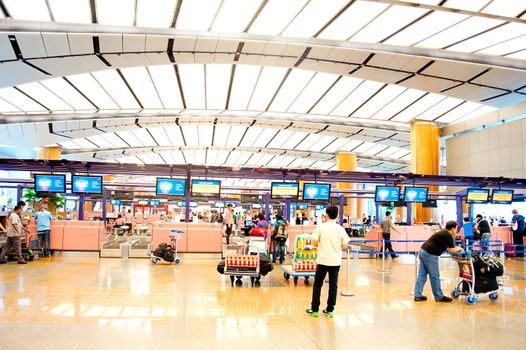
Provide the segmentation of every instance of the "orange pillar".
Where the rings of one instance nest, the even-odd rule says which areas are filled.
[[[440,132],[439,128],[435,123],[429,122],[424,122],[416,121],[411,124],[411,171],[416,174],[439,175],[439,146]],[[422,208],[422,204],[416,204],[416,214],[414,217],[417,223],[424,222],[429,222],[432,217],[432,212],[430,208]],[[431,186],[429,189],[430,193],[438,191],[438,186]]]
[[[60,160],[61,158],[61,148],[57,146],[54,146],[50,147],[41,147],[37,149],[36,158],[36,159],[41,160]]]
[[[336,156],[337,164],[337,169],[343,171],[356,171],[357,167],[357,155],[349,152],[337,152]],[[361,217],[361,213],[358,210],[357,199],[347,199],[346,204],[344,208],[344,213],[349,214],[351,218],[356,218]],[[336,186],[340,189],[355,189],[356,187],[355,183],[350,183],[338,182]]]

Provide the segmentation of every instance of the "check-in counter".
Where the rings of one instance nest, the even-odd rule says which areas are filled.
[[[154,250],[160,243],[170,243],[170,235],[172,230],[179,230],[184,232],[181,236],[178,245],[178,252],[187,252],[187,243],[188,237],[186,224],[168,223],[164,223],[159,222],[152,224],[152,231],[151,235],[152,241],[152,246]]]
[[[492,226],[491,229],[491,240],[500,240],[504,243],[506,244],[511,243],[513,242],[512,237],[512,231],[510,226]]]
[[[403,241],[426,241],[435,231],[431,226],[423,225],[416,225],[412,226],[396,226],[397,230],[402,234],[398,234],[391,229],[391,240],[396,241],[400,240]],[[423,243],[424,242],[392,242],[392,244],[394,251],[404,252],[411,251],[418,251]],[[366,240],[382,240],[382,233],[380,227],[373,227],[368,232],[365,237]],[[367,245],[375,247],[378,252],[382,249],[382,242],[366,242]]]
[[[64,228],[67,221],[57,220],[52,220],[50,229],[50,250],[63,250],[63,246]],[[37,241],[37,232],[35,220],[31,220],[28,224],[27,228],[31,232],[26,235],[26,245],[31,246],[30,241]]]
[[[195,252],[218,253],[222,252],[222,224],[216,223],[204,223],[202,224],[188,224],[186,229],[187,241],[187,252]]]
[[[100,246],[100,238],[104,233],[104,227],[102,221],[65,221],[63,237],[63,250],[84,251],[98,251]]]

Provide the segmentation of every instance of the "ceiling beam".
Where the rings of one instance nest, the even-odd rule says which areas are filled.
[[[310,38],[302,38],[244,33],[223,33],[196,31],[185,31],[172,28],[146,28],[111,26],[104,26],[96,24],[64,24],[52,22],[20,21],[0,21],[0,32],[74,33],[82,33],[96,35],[103,33],[124,35],[128,34],[132,35],[163,36],[171,39],[184,38],[217,38],[241,41],[264,41],[276,43],[284,43],[292,45],[305,45],[312,48],[323,47],[333,47],[408,55],[426,57],[432,59],[442,59],[468,63],[487,65],[497,67],[522,70],[526,69],[526,60],[517,59],[506,57],[474,54],[427,48],[401,46],[378,43],[368,43]],[[507,21],[511,21],[526,24],[525,20],[505,17]],[[499,16],[481,14],[475,11],[474,15],[499,19]]]

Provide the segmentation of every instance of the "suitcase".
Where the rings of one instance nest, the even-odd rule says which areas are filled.
[[[476,276],[475,281],[475,293],[486,293],[498,290],[499,288],[498,282],[496,277]]]
[[[508,257],[516,257],[515,247],[513,246],[505,245],[504,248],[505,252],[505,256]]]

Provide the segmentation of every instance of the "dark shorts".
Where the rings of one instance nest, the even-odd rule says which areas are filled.
[[[232,226],[226,225],[226,235],[231,235],[232,233]]]

